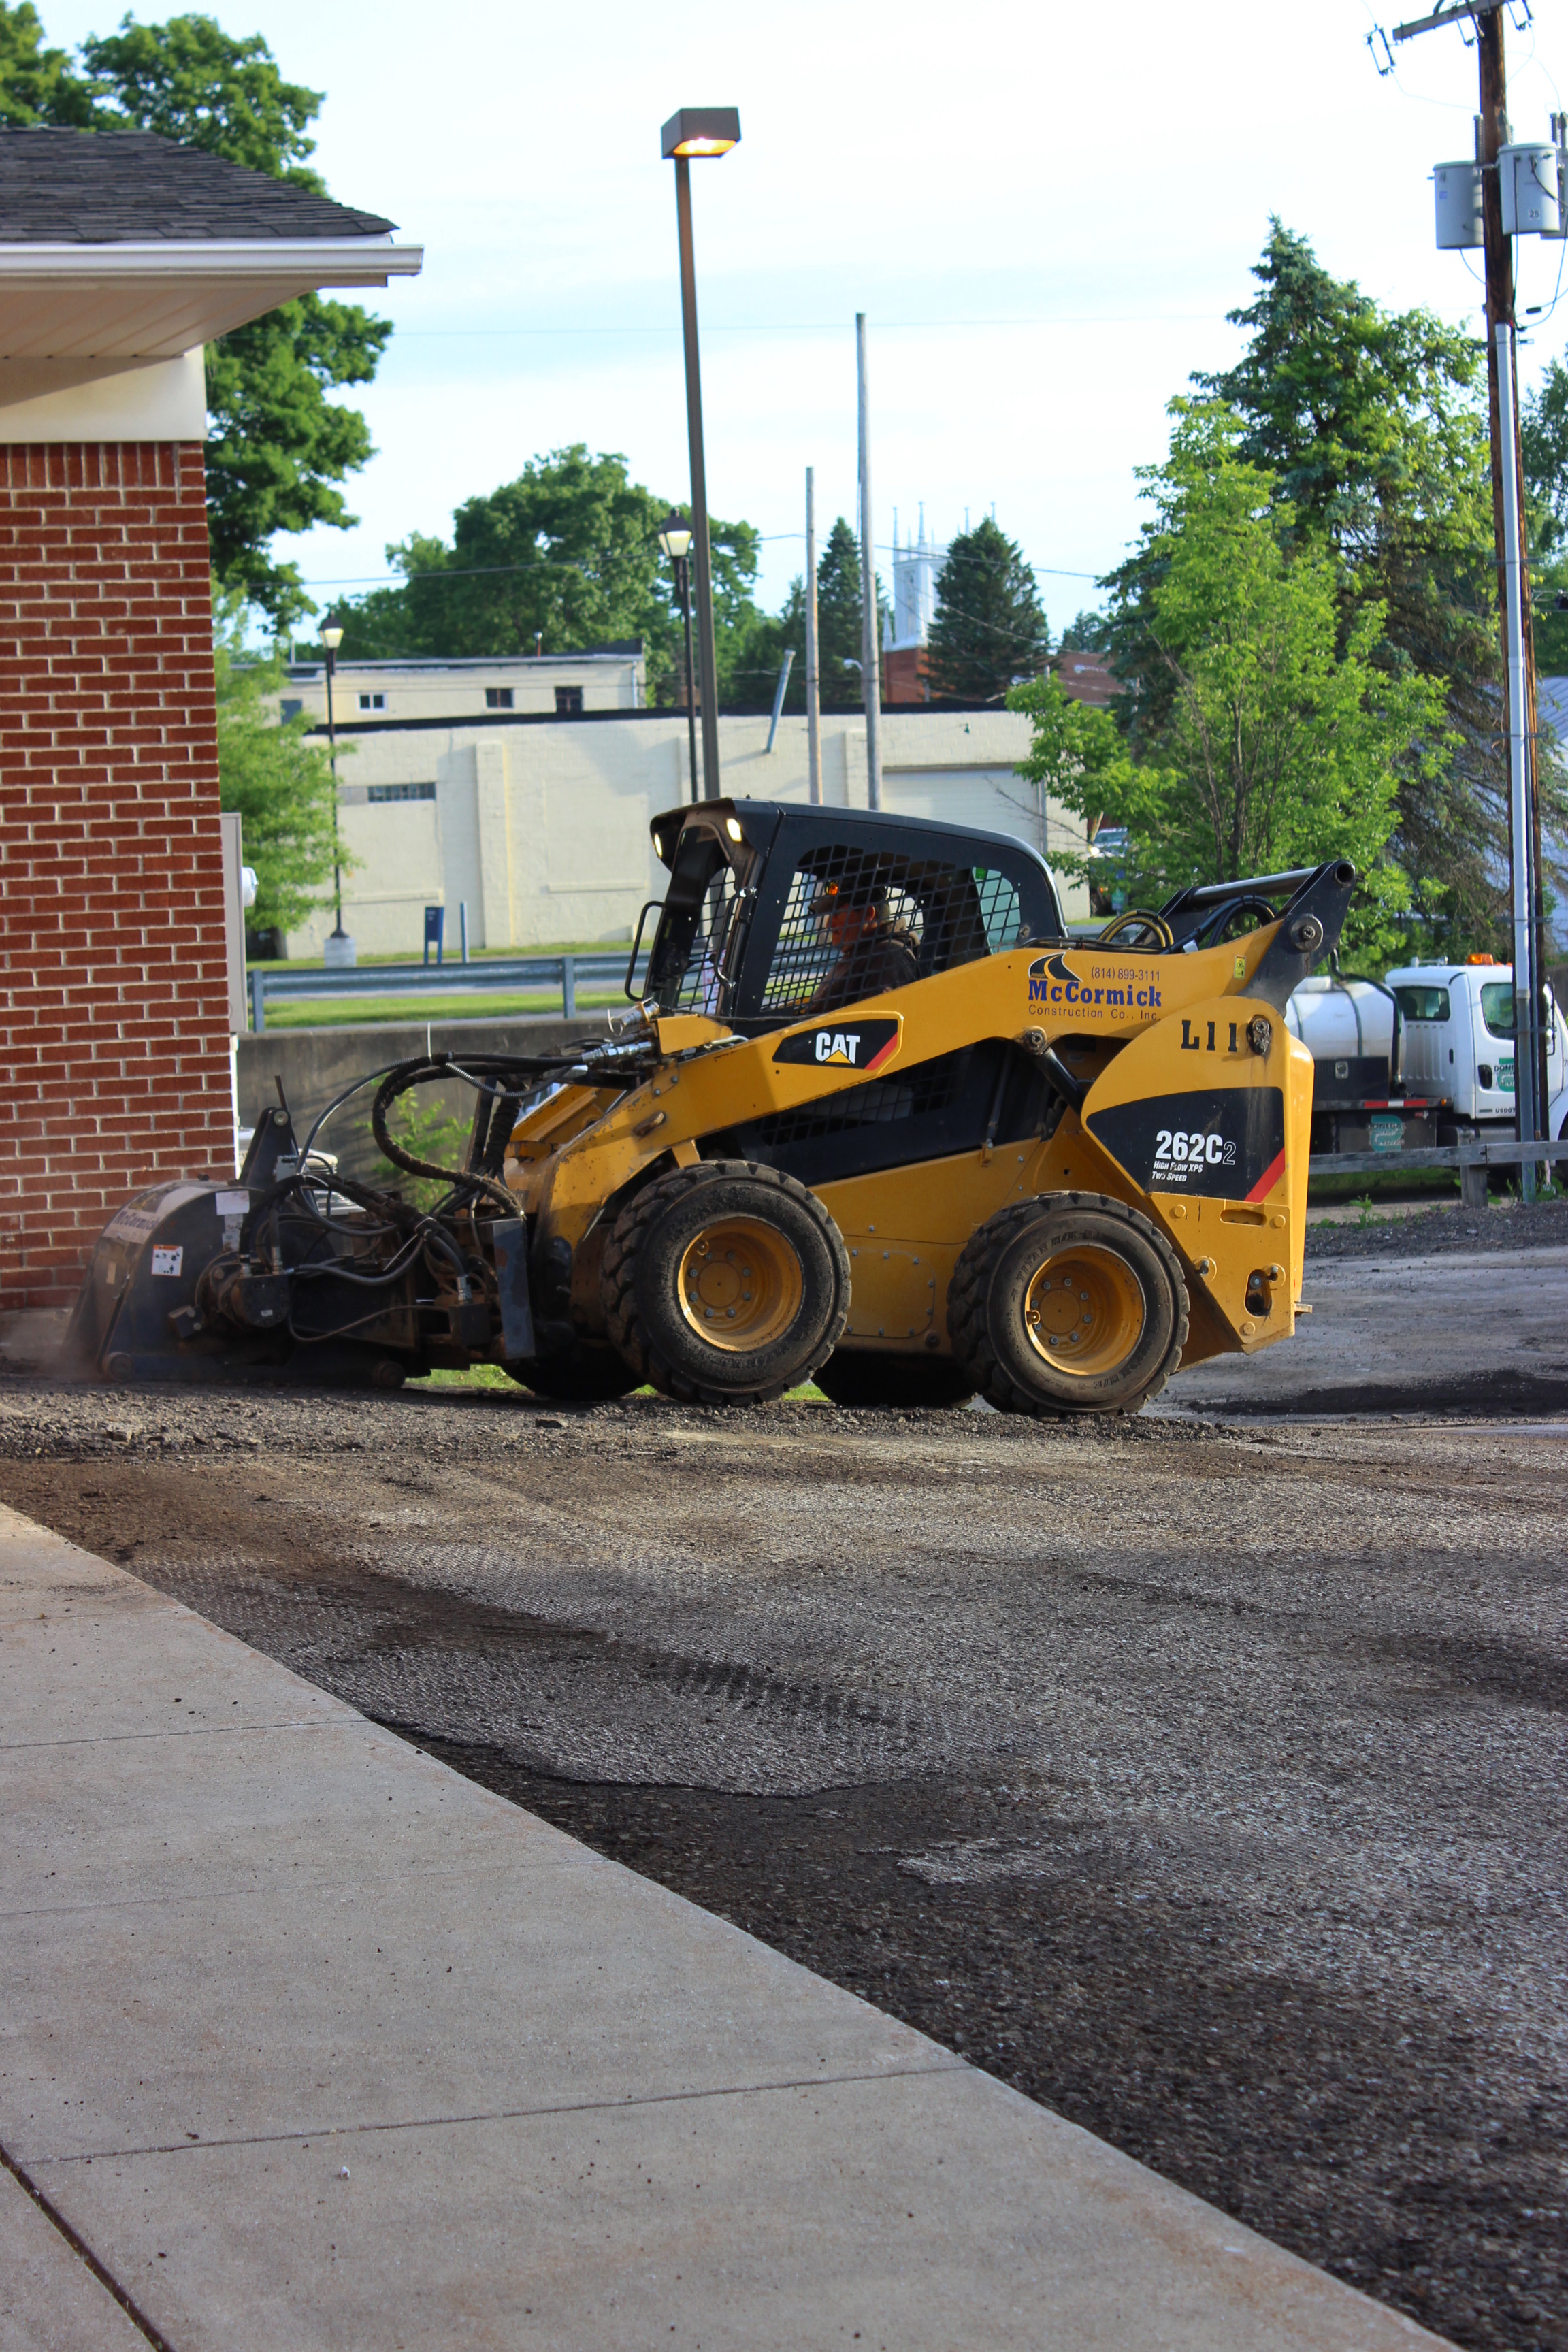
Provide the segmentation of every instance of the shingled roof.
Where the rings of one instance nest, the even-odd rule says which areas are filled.
[[[307,190],[147,132],[90,133],[71,130],[0,127],[0,246],[243,242],[273,239],[290,241],[382,236],[395,226],[383,217],[353,210]]]

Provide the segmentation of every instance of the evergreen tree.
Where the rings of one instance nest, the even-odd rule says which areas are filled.
[[[817,565],[820,701],[823,708],[861,706],[861,597],[858,541],[848,523],[840,516],[828,532]],[[778,616],[757,614],[738,644],[735,686],[739,707],[770,708],[785,649],[793,650],[795,657],[784,708],[799,714],[805,708],[805,609],[804,580],[796,576]],[[886,645],[891,616],[879,578],[877,586],[881,642]]]
[[[1012,686],[1041,673],[1049,649],[1048,629],[1032,572],[1019,548],[986,516],[974,530],[952,541],[936,587],[937,604],[930,638],[928,662],[933,699],[1001,702]]]
[[[821,704],[826,706],[862,703],[863,607],[859,545],[857,534],[841,516],[829,530],[817,568],[817,628]],[[804,602],[801,614],[802,647],[796,660],[804,665]]]
[[[1079,612],[1063,633],[1059,651],[1077,650],[1103,655],[1109,652],[1111,644],[1112,624],[1109,615],[1087,609]]]

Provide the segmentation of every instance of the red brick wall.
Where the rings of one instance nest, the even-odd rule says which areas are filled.
[[[232,1170],[230,1082],[208,561],[200,445],[0,446],[0,1309],[68,1304],[97,1231],[130,1192],[171,1174]]]
[[[885,704],[926,704],[931,700],[927,665],[927,652],[923,645],[886,651],[883,656],[883,697]]]

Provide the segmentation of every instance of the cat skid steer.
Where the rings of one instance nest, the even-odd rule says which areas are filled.
[[[738,800],[702,803],[655,820],[652,845],[668,873],[640,1003],[612,1040],[577,1057],[430,1057],[376,1074],[375,1132],[395,1167],[449,1181],[446,1200],[422,1214],[393,1193],[342,1183],[278,1111],[238,1183],[167,1187],[122,1211],[101,1241],[75,1319],[79,1352],[103,1373],[128,1379],[242,1371],[395,1380],[434,1365],[490,1360],[552,1397],[609,1397],[640,1385],[709,1405],[757,1405],[811,1378],[841,1404],[954,1404],[979,1391],[1002,1409],[1046,1415],[1136,1411],[1185,1362],[1266,1347],[1293,1331],[1301,1276],[1313,1064],[1283,1018],[1290,992],[1338,940],[1356,876],[1347,862],[1180,891],[1157,911],[1125,913],[1090,940],[1068,935],[1047,864],[1016,839],[884,814]],[[464,1167],[438,1170],[407,1153],[386,1125],[393,1102],[418,1086],[460,1076],[476,1088]]]

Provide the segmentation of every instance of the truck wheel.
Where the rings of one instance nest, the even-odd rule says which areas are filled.
[[[876,1350],[838,1349],[814,1374],[816,1383],[833,1402],[847,1408],[900,1407],[938,1409],[960,1406],[974,1394],[974,1383],[951,1358],[889,1355]]]
[[[1015,1204],[979,1226],[959,1259],[949,1294],[949,1326],[957,1361],[986,1398],[1001,1410],[1058,1416],[1098,1412],[1134,1412],[1163,1388],[1179,1361],[1188,1330],[1188,1299],[1178,1259],[1147,1217],[1106,1196],[1070,1193]]]
[[[619,1216],[603,1255],[602,1293],[609,1334],[637,1378],[681,1401],[736,1406],[768,1402],[813,1376],[832,1352],[847,1321],[850,1288],[848,1255],[834,1219],[805,1186],[773,1169],[746,1161],[717,1161],[665,1176],[634,1197]]]
[[[533,1360],[506,1363],[503,1370],[521,1385],[552,1401],[578,1402],[612,1401],[639,1385],[639,1378],[614,1349],[576,1341],[567,1348]]]

